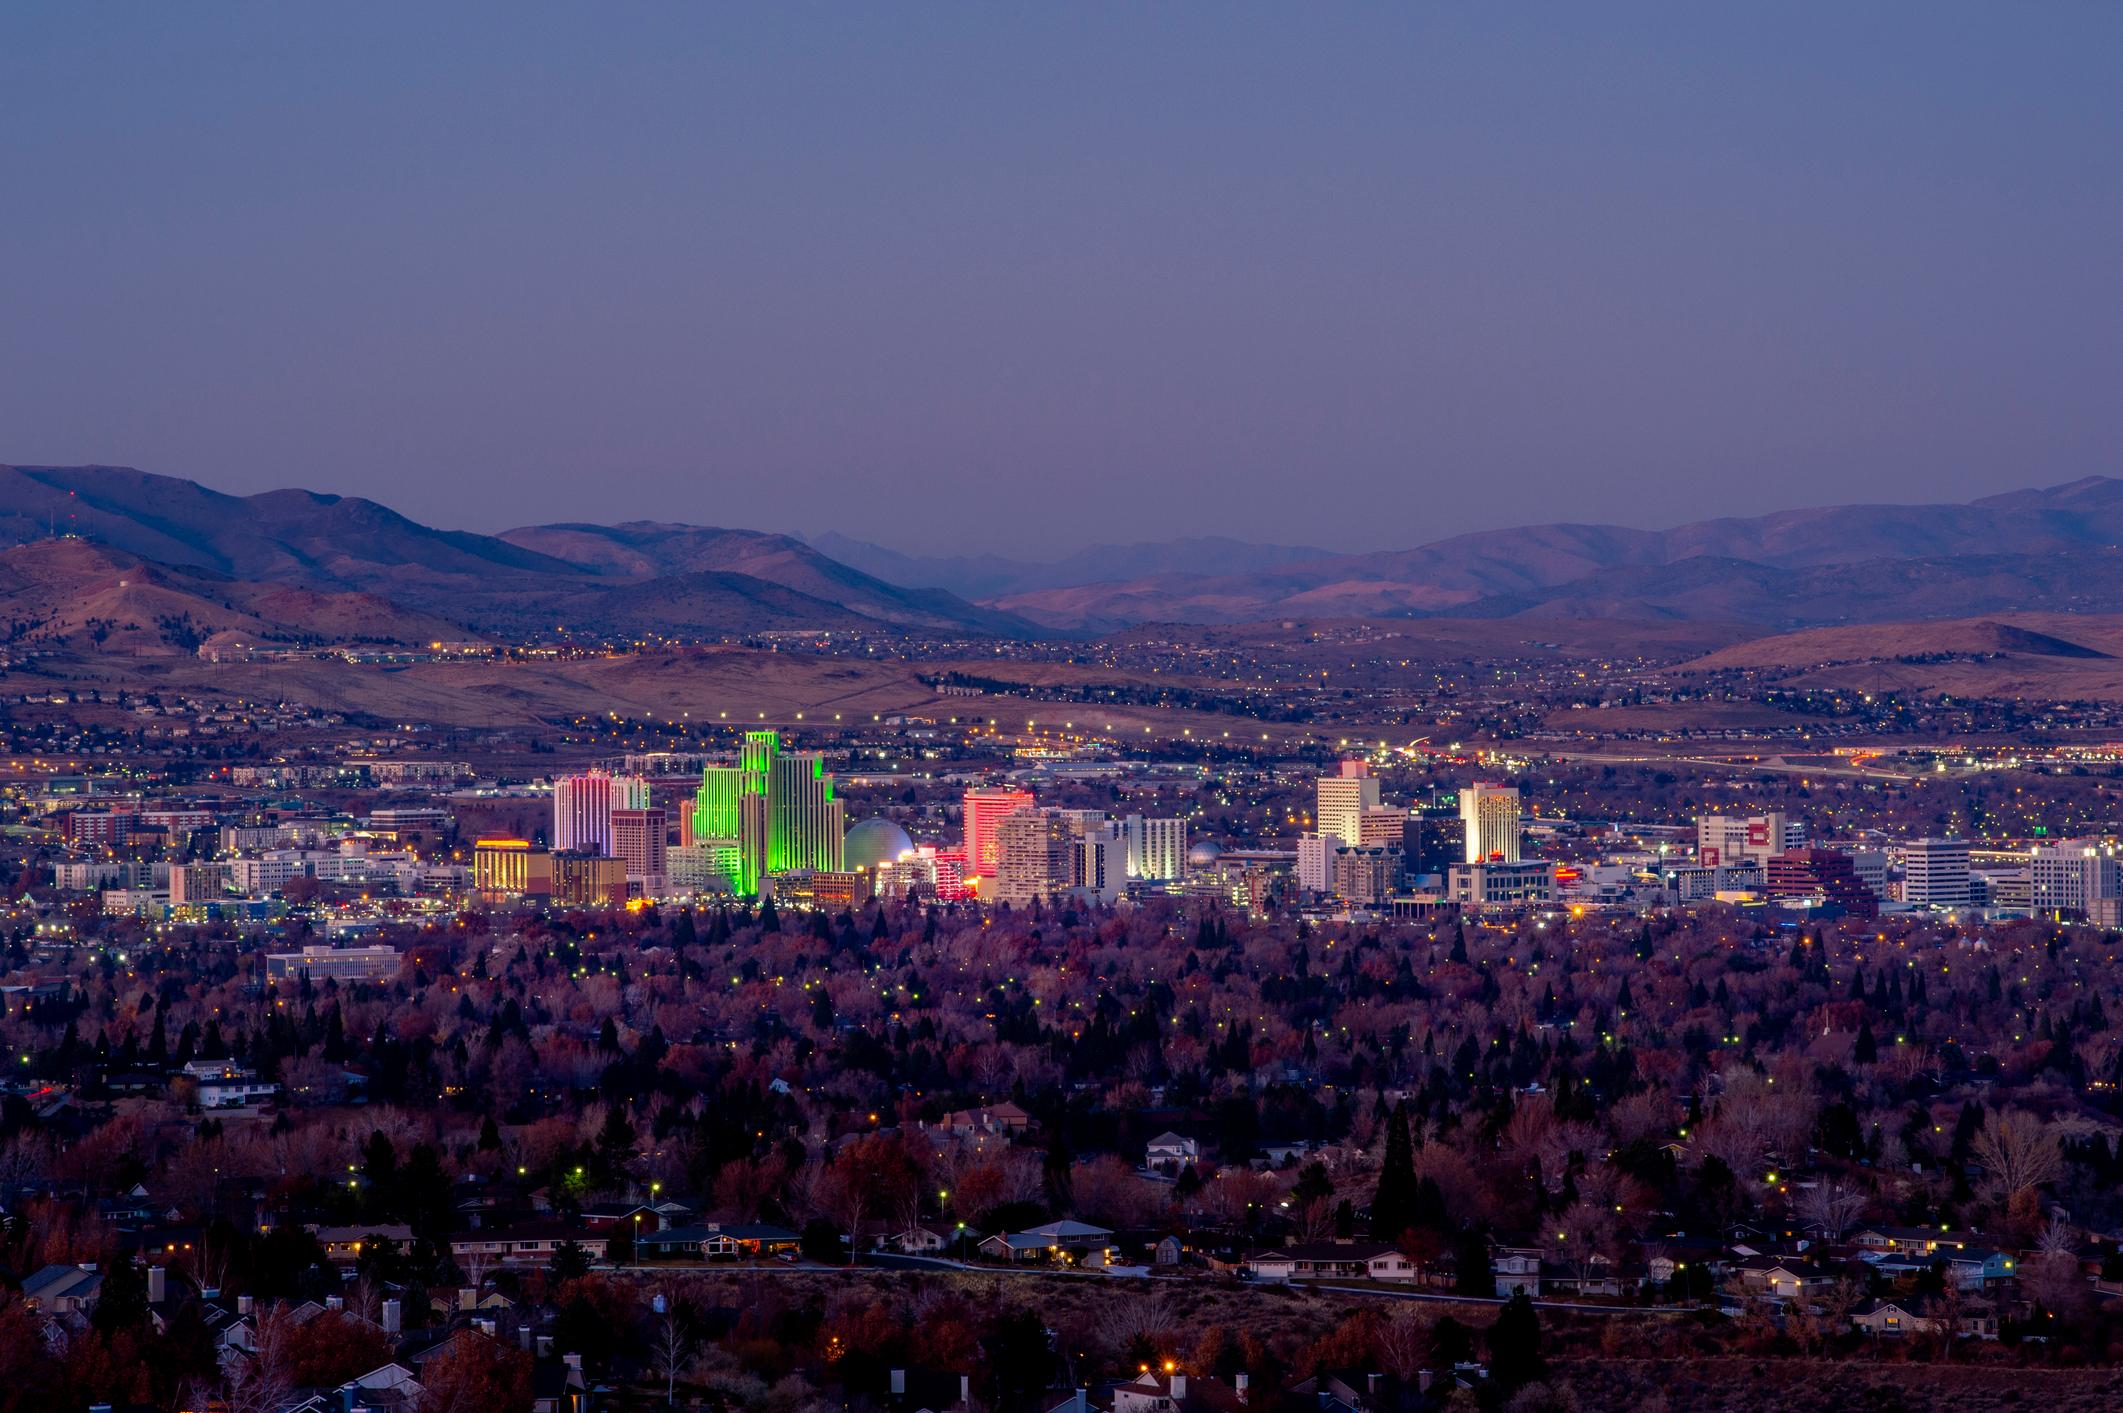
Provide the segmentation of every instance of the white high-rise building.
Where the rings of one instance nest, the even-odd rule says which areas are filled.
[[[1316,830],[1322,834],[1332,834],[1345,842],[1352,843],[1362,838],[1362,820],[1365,812],[1380,806],[1380,781],[1370,773],[1368,765],[1360,760],[1341,761],[1338,775],[1320,777],[1317,785]]]
[[[1297,841],[1295,872],[1296,881],[1301,889],[1314,893],[1326,893],[1332,888],[1334,857],[1345,842],[1333,834],[1305,833]]]
[[[995,826],[995,860],[992,890],[983,895],[994,900],[1021,905],[1074,886],[1076,840],[1068,822],[1055,811],[1035,808],[1018,810],[1004,816]]]
[[[2030,855],[2030,910],[2036,917],[2090,913],[2097,902],[2116,899],[2123,890],[2119,885],[2118,860],[2083,838],[2035,848]]]
[[[1128,815],[1120,823],[1127,850],[1127,873],[1133,878],[1155,881],[1166,881],[1180,878],[1184,872],[1187,849],[1185,821],[1179,818],[1146,818],[1140,815]]]
[[[1490,861],[1517,862],[1521,859],[1520,830],[1520,797],[1517,788],[1494,783],[1476,783],[1459,790],[1459,802],[1465,837],[1465,861],[1472,864]]]
[[[1903,848],[1903,901],[1911,906],[1964,907],[1971,902],[1970,846],[1967,840],[1955,838],[1926,838],[1909,842]]]
[[[560,777],[555,780],[553,790],[554,822],[551,843],[554,851],[608,855],[612,852],[610,820],[614,790],[612,777],[601,770]]]
[[[651,793],[647,779],[633,775],[613,776],[599,769],[557,778],[554,783],[554,823],[551,848],[559,852],[580,852],[609,857],[615,855],[611,818],[614,811],[636,811],[650,809]]]

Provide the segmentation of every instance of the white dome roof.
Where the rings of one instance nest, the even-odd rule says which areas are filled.
[[[850,870],[874,870],[881,865],[894,862],[914,848],[911,838],[901,826],[887,818],[873,817],[859,822],[848,830],[844,843],[844,867]]]

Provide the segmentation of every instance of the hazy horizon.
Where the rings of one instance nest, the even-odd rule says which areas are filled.
[[[1975,5],[1797,6],[1757,13],[1650,5],[1427,11],[1232,6],[1008,12],[980,8],[704,10],[384,4],[351,10],[125,5],[18,10],[0,21],[0,181],[15,217],[0,228],[0,453],[19,463],[130,465],[244,494],[289,485],[373,498],[431,525],[487,531],[547,521],[651,519],[841,534],[911,553],[1055,558],[1082,547],[1204,535],[1341,550],[1399,549],[1466,531],[1563,520],[1647,526],[1844,502],[1947,502],[2111,472],[2123,463],[2123,336],[2108,313],[2123,290],[2123,114],[2110,98],[2123,10],[2013,12]]]

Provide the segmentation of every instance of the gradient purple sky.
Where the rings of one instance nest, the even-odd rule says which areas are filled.
[[[911,549],[1056,553],[1084,543],[1206,533],[1357,548],[1401,547],[1460,530],[1564,518],[1654,525],[1828,501],[1951,499],[2123,469],[2123,101],[2123,8],[2112,4],[1464,5],[1460,6],[363,4],[11,5],[0,11],[0,461],[128,463],[242,492],[291,485],[370,495],[430,522],[485,531],[538,520],[647,518],[839,531]]]

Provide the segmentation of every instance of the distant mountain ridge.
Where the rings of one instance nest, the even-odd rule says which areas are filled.
[[[233,630],[305,639],[345,622],[345,632],[390,637],[395,614],[408,635],[461,626],[472,633],[522,638],[561,633],[643,641],[781,630],[895,630],[949,637],[1111,632],[1158,622],[1222,624],[1286,618],[1417,617],[1668,620],[1751,625],[1766,630],[2038,612],[2123,613],[2123,480],[2098,476],[1956,504],[1834,506],[1696,522],[1660,531],[1568,522],[1460,535],[1407,550],[1352,554],[1207,537],[1091,548],[1054,561],[1018,561],[995,555],[925,560],[831,534],[810,540],[750,530],[644,521],[531,525],[495,535],[433,529],[373,501],[292,489],[241,497],[125,467],[0,466],[0,547],[76,537],[168,572],[161,587],[217,603]],[[50,577],[78,570],[88,594],[111,567],[55,557],[41,561],[39,599],[63,619],[64,589]],[[963,590],[989,586],[976,603],[946,587],[902,581],[934,572]],[[277,624],[266,610],[277,601],[291,617]],[[274,599],[267,586],[313,595]]]
[[[1030,625],[997,611],[981,609],[943,589],[890,583],[830,557],[796,538],[774,533],[633,520],[612,526],[578,523],[524,527],[503,532],[501,540],[602,576],[643,580],[704,574],[741,575],[832,604],[857,617],[936,631],[971,630],[1009,636],[1027,632]]]
[[[993,554],[965,556],[917,556],[831,532],[805,537],[814,549],[883,580],[908,587],[936,586],[971,599],[985,600],[1016,593],[1130,579],[1153,574],[1246,572],[1330,556],[1330,551],[1309,547],[1257,543],[1217,536],[1191,537],[1159,542],[1094,545],[1055,560],[1021,560]]]
[[[172,570],[200,572],[255,584],[295,585],[314,592],[368,594],[419,615],[480,631],[520,636],[560,630],[617,637],[789,630],[883,628],[981,636],[1032,632],[1025,622],[938,591],[901,589],[837,564],[789,537],[747,531],[665,526],[555,526],[510,532],[523,540],[427,527],[373,501],[296,489],[235,497],[183,479],[114,467],[0,466],[0,544],[27,545],[70,535]]]
[[[2056,486],[2012,492],[1964,504],[1835,506],[1696,522],[1665,530],[1564,523],[1464,534],[1413,549],[1288,561],[1253,571],[1212,574],[1162,573],[1129,580],[1059,586],[998,595],[990,603],[1057,629],[1097,630],[1156,620],[1220,624],[1264,618],[1445,614],[1724,618],[1780,626],[1913,616],[1881,596],[1916,591],[1928,615],[1949,616],[2050,607],[2059,592],[2089,599],[2084,611],[2109,611],[2107,583],[2083,580],[2091,572],[2112,579],[2116,548],[2123,543],[2123,480],[2091,476]],[[1811,589],[1801,574],[1844,585],[1839,594]],[[2035,562],[2042,555],[2075,560],[2073,568]]]

